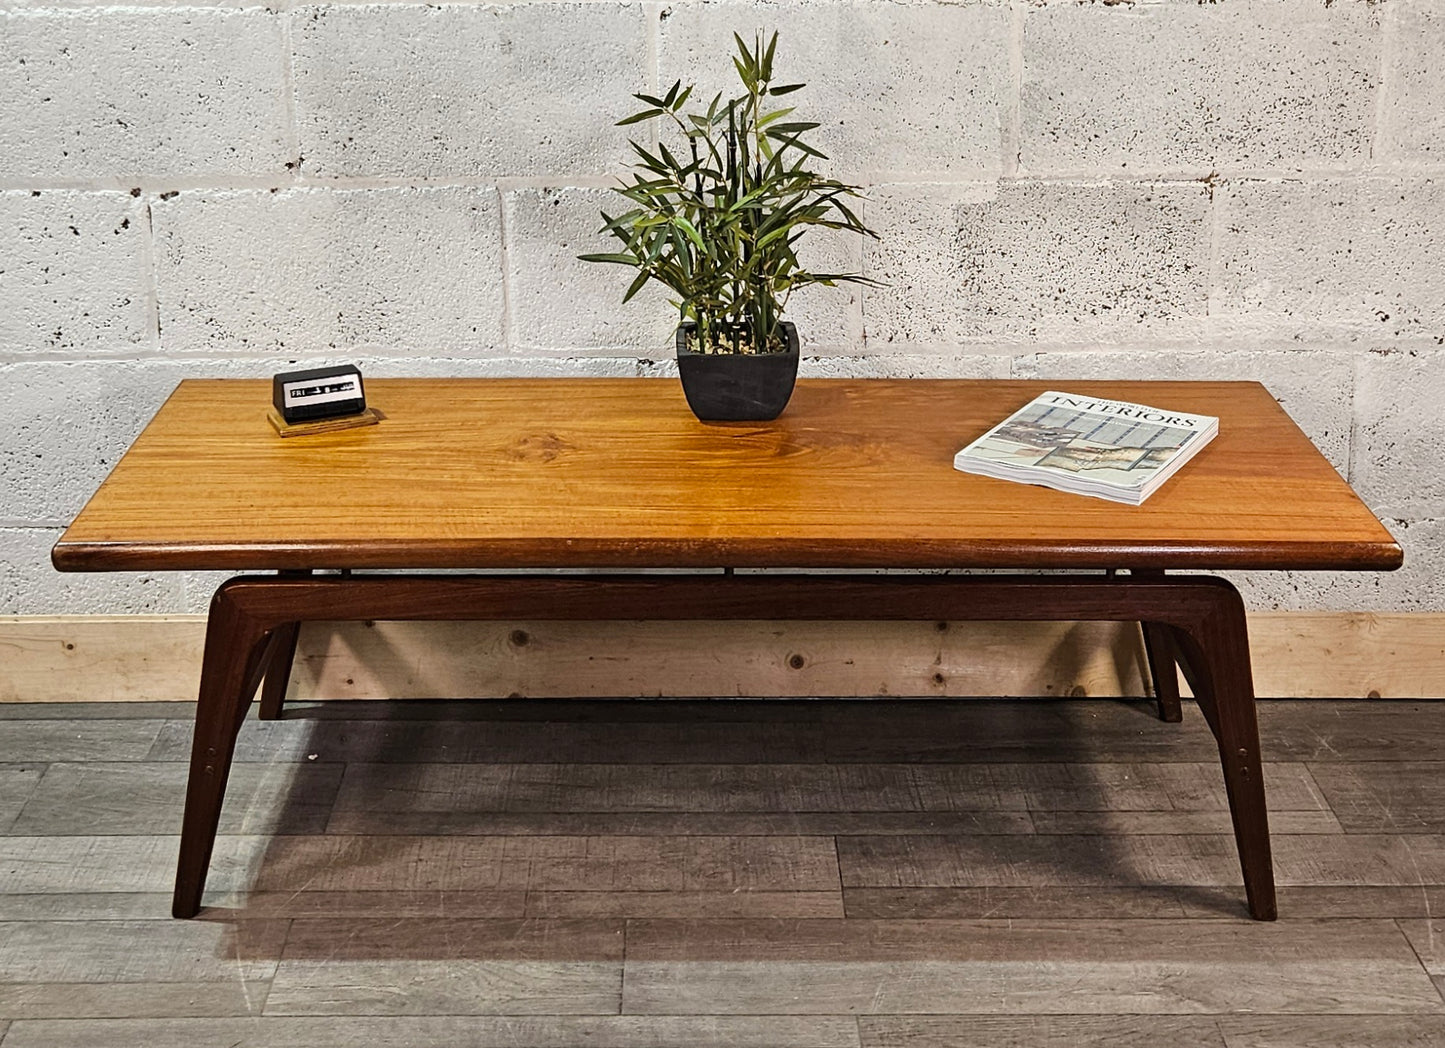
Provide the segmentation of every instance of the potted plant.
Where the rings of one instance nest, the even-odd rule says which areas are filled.
[[[796,245],[810,226],[845,230],[877,238],[847,204],[860,190],[817,173],[808,165],[827,158],[801,138],[820,124],[793,119],[794,107],[774,107],[770,100],[799,90],[804,84],[772,84],[777,33],[765,43],[759,34],[751,49],[737,34],[734,65],[745,92],[724,102],[720,92],[703,111],[683,111],[694,90],[676,81],[664,96],[635,95],[647,108],[617,122],[622,126],[663,119],[683,146],[675,153],[660,136],[655,151],[632,141],[637,158],[630,183],[616,189],[633,207],[614,218],[604,211],[602,231],[621,241],[622,251],[580,255],[582,260],[625,265],[638,271],[623,296],[626,303],[652,279],[671,289],[680,320],[676,338],[679,371],[687,401],[698,418],[707,421],[771,420],[787,405],[796,377],[800,344],[794,325],[781,319],[792,290],[808,285],[871,281],[858,274],[809,272],[797,261]]]

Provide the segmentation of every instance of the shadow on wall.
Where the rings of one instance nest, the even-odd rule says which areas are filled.
[[[1134,624],[1095,623],[895,622],[588,622],[542,621],[503,623],[370,623],[307,624],[302,631],[291,693],[303,698],[546,698],[775,696],[782,697],[1143,696],[1148,688],[1139,631]]]

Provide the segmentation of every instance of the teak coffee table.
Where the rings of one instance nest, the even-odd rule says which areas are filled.
[[[1221,417],[1220,436],[1142,507],[1133,507],[960,473],[950,465],[956,451],[1044,389],[1044,382],[802,380],[785,415],[773,423],[701,424],[690,415],[675,381],[584,379],[576,380],[372,380],[366,386],[381,425],[281,441],[267,423],[267,381],[185,381],[179,386],[63,536],[52,556],[61,571],[240,569],[279,572],[231,579],[219,587],[210,607],[173,907],[178,918],[198,912],[239,725],[260,685],[262,717],[279,716],[300,622],[321,620],[708,619],[1139,620],[1164,720],[1179,719],[1177,662],[1218,742],[1249,910],[1256,919],[1274,919],[1276,907],[1244,609],[1234,586],[1217,577],[1165,575],[1171,569],[1393,569],[1403,560],[1400,547],[1262,387],[1255,383],[1066,382],[1067,390]],[[807,574],[822,569],[999,568],[1032,572],[977,575]],[[678,568],[673,574],[557,574],[557,568]],[[352,574],[351,569],[472,569],[474,575]],[[696,573],[697,568],[794,569],[787,574]],[[1046,574],[1057,569],[1099,569],[1094,573]],[[484,574],[521,567],[538,573]]]

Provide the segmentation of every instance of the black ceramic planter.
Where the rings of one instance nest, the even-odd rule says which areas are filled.
[[[702,421],[768,421],[776,418],[787,405],[795,384],[799,358],[799,343],[796,328],[791,322],[782,322],[787,349],[780,353],[758,354],[710,354],[693,351],[687,347],[687,335],[696,327],[691,323],[680,326],[676,333],[678,367],[686,399],[694,414]]]

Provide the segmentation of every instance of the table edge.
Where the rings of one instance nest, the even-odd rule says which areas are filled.
[[[891,540],[856,544],[799,539],[631,540],[624,542],[559,538],[554,540],[306,543],[267,545],[68,542],[62,537],[52,550],[52,565],[61,572],[175,570],[290,570],[311,569],[444,570],[621,568],[686,569],[731,567],[748,568],[873,569],[1008,568],[1031,569],[1281,570],[1390,571],[1403,565],[1403,549],[1397,542],[1210,544],[1112,542],[1047,544],[1034,541]]]

